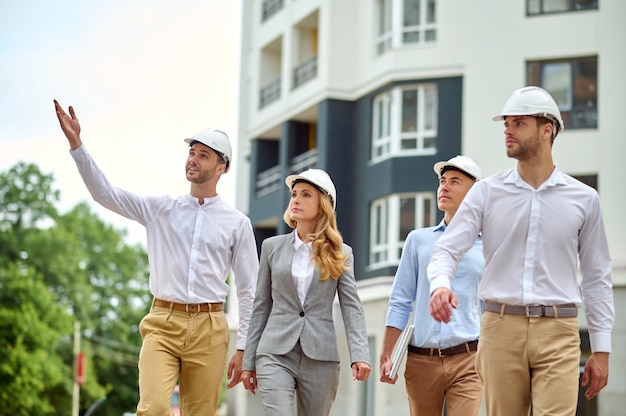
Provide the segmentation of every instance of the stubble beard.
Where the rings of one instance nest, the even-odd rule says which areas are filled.
[[[518,141],[517,147],[513,148],[507,148],[507,156],[515,159],[522,162],[527,161],[531,159],[536,156],[539,152],[540,146],[540,139],[539,134],[538,130],[535,134],[524,141]]]
[[[215,176],[215,172],[208,170],[203,169],[199,171],[199,174],[195,177],[190,177],[187,173],[187,179],[192,183],[197,185],[201,185],[211,180]]]

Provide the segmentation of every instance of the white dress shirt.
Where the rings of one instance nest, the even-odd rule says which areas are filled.
[[[141,196],[112,186],[87,152],[84,145],[71,152],[82,178],[94,200],[106,208],[141,224],[146,227],[148,256],[150,268],[149,288],[153,296],[164,300],[187,304],[225,302],[229,287],[226,281],[230,271],[234,273],[239,304],[239,321],[237,349],[244,349],[248,325],[253,305],[258,269],[258,260],[255,240],[249,218],[223,201],[219,196],[204,199],[203,204],[189,194],[174,198],[167,196]]]
[[[449,287],[458,263],[466,251],[474,244],[476,234],[482,233],[485,262],[484,273],[479,286],[479,297],[484,300],[516,305],[554,305],[572,303],[585,306],[592,351],[610,352],[614,312],[610,256],[599,196],[595,190],[555,168],[550,177],[536,190],[525,182],[514,167],[478,182],[471,188],[448,227],[435,246],[428,269],[431,293],[439,287]],[[580,285],[577,279],[578,265],[582,278]]]
[[[292,273],[297,292],[303,306],[313,278],[315,265],[312,261],[312,242],[304,243],[299,237],[297,231],[294,230],[294,255],[292,263]]]

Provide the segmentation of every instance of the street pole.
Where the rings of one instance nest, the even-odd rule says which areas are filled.
[[[79,416],[79,387],[77,375],[78,365],[79,367],[78,359],[80,351],[80,323],[77,321],[75,321],[74,326],[74,361],[73,384],[72,407],[72,416]]]

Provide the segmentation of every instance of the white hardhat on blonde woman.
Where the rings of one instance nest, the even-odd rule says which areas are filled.
[[[220,130],[212,128],[208,128],[195,134],[190,138],[183,139],[189,145],[196,141],[209,147],[219,154],[224,161],[226,165],[224,173],[228,172],[230,166],[230,162],[232,158],[232,148],[228,137],[226,133]]]
[[[529,86],[515,90],[505,103],[500,113],[492,118],[495,121],[503,120],[506,116],[524,116],[545,117],[552,121],[555,125],[553,137],[556,137],[556,134],[564,129],[564,123],[559,109],[557,104],[551,95],[545,89],[535,86]]]
[[[337,198],[336,197],[336,189],[328,173],[320,169],[308,169],[297,175],[290,175],[284,180],[287,186],[291,191],[294,185],[299,182],[302,181],[310,183],[323,193],[330,197],[333,205],[333,209],[336,209]]]

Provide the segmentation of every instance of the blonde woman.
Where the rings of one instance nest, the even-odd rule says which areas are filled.
[[[339,355],[332,312],[334,297],[338,294],[351,359],[352,379],[362,381],[367,379],[371,370],[366,325],[354,278],[352,249],[344,243],[337,229],[335,210],[337,200],[335,186],[327,173],[319,169],[310,169],[298,175],[289,175],[285,182],[291,193],[290,201],[282,219],[295,231],[288,234],[267,238],[262,245],[257,291],[244,356],[242,379],[245,388],[253,393],[259,389],[266,416],[291,415],[296,394],[298,416],[327,416],[335,398],[339,382]]]

